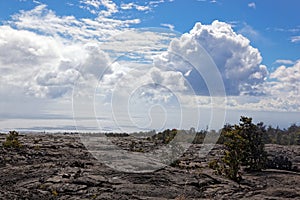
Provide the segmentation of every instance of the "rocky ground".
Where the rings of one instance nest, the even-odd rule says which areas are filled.
[[[222,150],[222,146],[216,146],[210,154],[202,157],[197,154],[202,145],[193,145],[182,157],[175,167],[170,166],[159,169],[154,172],[134,173],[123,172],[112,169],[95,159],[82,143],[78,135],[74,134],[26,134],[18,137],[22,147],[15,149],[4,148],[2,144],[5,139],[5,135],[0,133],[0,199],[120,199],[176,199],[180,200],[189,199],[300,199],[300,172],[277,170],[267,170],[260,172],[243,174],[244,180],[239,184],[222,177],[214,175],[213,171],[207,167],[210,160],[219,156]],[[281,154],[287,156],[300,170],[300,146],[289,146],[267,145],[266,149],[271,157]],[[128,150],[137,150],[141,153],[148,150],[141,147],[145,144],[150,148],[154,146],[148,141],[144,143],[137,141],[133,144],[140,144],[140,147],[127,144]],[[128,137],[120,139],[124,145],[135,139]]]

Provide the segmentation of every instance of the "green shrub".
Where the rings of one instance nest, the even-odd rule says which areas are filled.
[[[267,164],[267,168],[273,169],[288,170],[292,170],[292,162],[287,158],[289,157],[285,157],[282,155],[278,156],[276,156],[272,159],[268,159]]]
[[[213,159],[215,160],[211,160],[208,164],[208,167],[214,170],[215,170],[215,174],[218,175],[222,175],[223,173],[224,166],[223,163],[219,162],[221,161],[217,159]]]
[[[3,143],[3,147],[8,148],[21,148],[22,146],[18,139],[19,133],[16,131],[9,131],[9,133],[6,137],[6,139]]]
[[[176,136],[178,131],[175,129],[169,130],[171,129],[167,129],[162,132],[160,132],[157,134],[152,136],[152,140],[160,140],[163,144],[167,144],[171,142],[175,137]]]

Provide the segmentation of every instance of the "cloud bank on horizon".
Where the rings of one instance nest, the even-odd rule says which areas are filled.
[[[80,8],[89,12],[95,17],[77,17],[73,15],[60,15],[43,3],[39,2],[33,9],[20,11],[11,16],[10,20],[3,21],[0,27],[0,95],[6,97],[0,100],[2,120],[5,127],[5,118],[10,112],[23,113],[17,105],[18,111],[12,110],[15,104],[23,105],[50,102],[53,107],[53,101],[58,106],[59,113],[66,114],[71,112],[61,110],[61,106],[71,102],[72,94],[92,100],[96,95],[99,105],[108,105],[113,95],[117,98],[119,106],[126,106],[128,102],[128,94],[133,94],[131,90],[136,90],[143,103],[138,103],[134,114],[137,119],[142,116],[138,112],[145,112],[144,108],[147,103],[155,105],[163,104],[168,112],[168,106],[172,111],[172,106],[178,105],[178,99],[181,99],[180,106],[187,109],[200,108],[210,108],[212,95],[219,95],[210,92],[205,79],[195,69],[194,64],[203,62],[201,48],[206,51],[214,62],[222,79],[227,100],[226,105],[227,110],[249,111],[300,112],[300,61],[295,61],[279,59],[275,62],[281,65],[274,69],[270,69],[263,61],[263,57],[259,49],[253,46],[249,38],[236,30],[232,23],[216,20],[210,23],[195,22],[189,31],[181,35],[173,31],[174,25],[162,22],[161,26],[167,26],[170,30],[155,28],[143,29],[135,27],[143,22],[137,17],[128,17],[124,13],[133,11],[147,13],[164,3],[174,1],[148,1],[142,4],[135,2],[119,2],[110,0],[82,0],[76,5]],[[106,120],[110,119],[112,110],[103,109],[101,116],[107,116]],[[42,106],[36,111],[38,115],[50,112]],[[245,5],[254,10],[258,7],[253,1]],[[294,36],[290,41],[296,44],[298,36]],[[212,70],[203,66],[203,70],[207,73]],[[142,87],[138,84],[152,84],[152,86]],[[173,108],[176,115],[180,112]],[[74,84],[78,90],[74,93]],[[25,104],[21,99],[28,99]],[[24,114],[32,112],[28,109]],[[8,106],[10,100],[12,104]]]

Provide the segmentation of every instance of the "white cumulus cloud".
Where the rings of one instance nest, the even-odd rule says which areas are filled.
[[[239,97],[232,97],[236,103],[235,105],[229,106],[231,109],[252,110],[262,110],[286,112],[300,112],[300,60],[292,66],[288,67],[283,65],[279,67],[273,72],[269,76],[270,80],[265,82],[262,85],[261,89],[265,91],[265,96],[257,98],[250,98],[243,100]]]
[[[175,57],[179,55],[200,64],[204,62],[201,52],[201,46],[204,48],[214,61],[221,75],[226,89],[227,95],[238,95],[242,94],[257,95],[262,93],[258,90],[258,86],[264,82],[268,74],[267,66],[262,65],[262,58],[258,49],[252,47],[249,40],[240,34],[238,34],[232,29],[230,25],[224,22],[215,21],[210,25],[202,25],[201,23],[197,23],[189,33],[183,34],[179,40],[172,41],[167,54],[157,57],[156,63],[165,62],[174,66],[177,70],[181,70],[182,73],[186,73],[194,67],[186,64],[182,65],[178,64],[178,59],[172,63],[169,62]],[[199,80],[197,85],[192,85],[196,90],[200,90],[199,85],[205,85],[205,83],[201,83],[201,77],[195,75],[194,78]],[[189,73],[193,74],[193,71]]]
[[[93,43],[84,44],[80,43],[67,44],[57,38],[49,36],[42,36],[32,32],[24,30],[17,30],[7,26],[0,26],[0,55],[0,71],[2,75],[2,79],[5,80],[5,85],[11,85],[24,88],[25,93],[40,97],[50,97],[55,98],[60,97],[71,91],[74,84],[80,77],[88,79],[92,77],[96,78],[104,73],[111,73],[109,66],[109,57],[99,48],[99,44]]]
[[[272,73],[270,74],[270,78],[272,78],[276,79],[281,82],[285,83],[296,84],[300,83],[300,61],[298,61],[295,65],[291,67],[287,67],[283,65],[278,68]]]

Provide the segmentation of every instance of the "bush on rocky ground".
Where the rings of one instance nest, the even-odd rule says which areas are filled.
[[[6,148],[21,148],[22,146],[22,144],[20,143],[18,138],[19,134],[17,131],[9,131],[9,133],[6,137],[6,139],[3,143],[3,147]]]

